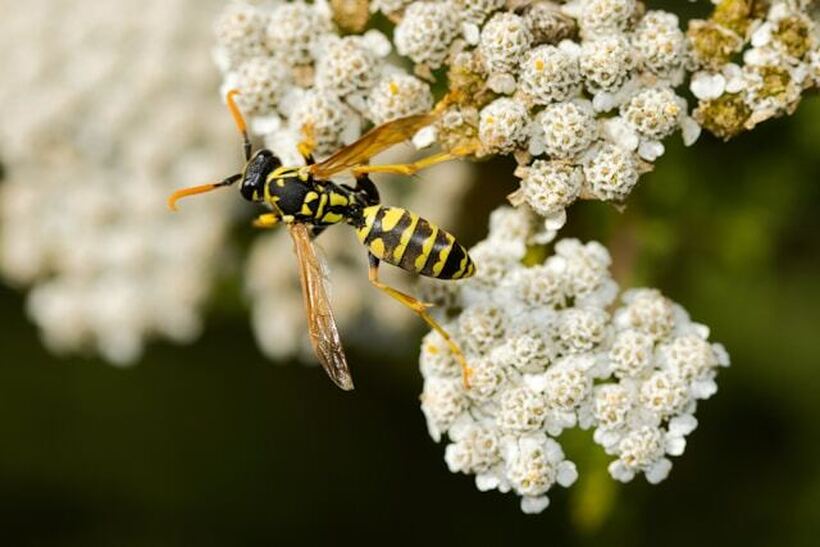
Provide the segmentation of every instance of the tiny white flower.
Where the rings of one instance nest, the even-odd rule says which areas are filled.
[[[632,37],[632,44],[636,51],[639,65],[646,70],[660,76],[668,76],[676,70],[683,64],[685,57],[685,37],[679,25],[679,21],[676,15],[658,10],[650,10],[644,16],[639,23]]]
[[[743,77],[743,72],[740,66],[734,63],[728,63],[722,67],[722,73],[726,81],[725,91],[729,93],[737,93],[743,90],[746,84]]]
[[[388,37],[386,36],[380,31],[376,29],[370,29],[362,35],[362,44],[375,55],[380,58],[385,58],[392,52],[392,45]]]
[[[492,13],[502,8],[505,4],[505,0],[450,0],[458,10],[464,20],[477,27],[481,25]]]
[[[642,158],[652,163],[665,153],[665,147],[660,141],[654,140],[643,140],[639,146],[638,151],[638,155]]]
[[[578,4],[577,19],[582,33],[587,37],[604,35],[626,30],[636,8],[636,0],[575,0]],[[572,8],[568,3],[567,8]],[[572,10],[567,13],[572,14]]]
[[[703,71],[699,71],[693,75],[690,84],[690,89],[697,98],[703,100],[708,100],[715,99],[721,96],[726,89],[726,79],[721,73],[713,74]]]
[[[495,14],[482,28],[478,48],[480,54],[489,73],[500,72],[511,72],[516,70],[520,60],[531,44],[533,37],[526,22],[522,17],[509,12],[503,12]]]
[[[548,216],[571,205],[579,195],[583,180],[583,175],[580,168],[567,162],[555,161],[535,160],[527,169],[521,185],[525,199],[534,211],[544,216]]]
[[[767,21],[762,24],[752,33],[750,42],[753,47],[761,47],[767,45],[771,41],[772,37],[773,26],[772,23]]]
[[[434,69],[442,66],[449,52],[449,46],[458,33],[459,27],[457,10],[451,4],[442,2],[413,2],[407,8],[402,19],[395,28],[394,37],[394,43],[399,54],[407,56],[415,62],[424,64]]]
[[[602,122],[601,126],[603,136],[612,143],[627,151],[636,151],[640,142],[640,138],[637,133],[629,123],[620,116],[609,118]]]
[[[690,146],[696,142],[701,133],[701,127],[694,119],[689,116],[683,116],[680,123],[682,139],[685,146]]]
[[[543,137],[546,152],[554,159],[568,158],[576,155],[588,148],[598,135],[598,129],[591,104],[586,101],[578,101],[574,102],[562,102],[549,105],[537,116],[536,121],[543,131]]]
[[[267,25],[265,37],[267,47],[286,63],[296,65],[310,63],[313,58],[313,52],[321,36],[331,30],[331,22],[328,14],[324,13],[314,5],[310,5],[301,1],[283,3],[274,7],[270,14],[270,19]],[[254,10],[258,13],[264,13],[260,10]]]
[[[670,88],[662,87],[660,88],[648,88],[638,93],[621,107],[621,116],[641,135],[654,139],[664,138],[674,131],[681,117],[685,112],[685,103]]]
[[[499,98],[482,109],[480,114],[479,131],[479,138],[488,151],[500,153],[508,153],[522,146],[527,136],[527,130],[529,123],[528,112],[526,106],[517,100],[510,98]]]
[[[551,102],[565,100],[577,94],[580,89],[581,76],[577,58],[558,47],[550,45],[543,45],[535,48],[526,53],[521,62],[520,69],[520,83],[523,94],[535,105],[545,105]]]
[[[462,35],[467,43],[473,46],[478,45],[480,37],[480,30],[479,26],[473,23],[464,22],[462,25]]]
[[[545,496],[534,497],[526,496],[521,498],[520,506],[523,513],[528,514],[537,514],[542,512],[549,506],[549,498]]]
[[[368,116],[376,126],[398,118],[412,115],[426,113],[432,108],[433,98],[429,85],[417,78],[408,74],[396,73],[381,78],[369,92],[367,102]]]
[[[582,43],[579,61],[579,66],[587,87],[592,92],[603,90],[613,90],[622,86],[628,78],[635,65],[635,56],[630,43],[625,35],[615,34],[613,35],[606,35],[593,40],[587,40]]]
[[[653,464],[646,470],[645,474],[647,481],[651,484],[657,484],[665,479],[668,475],[671,469],[672,465],[671,461],[665,458],[662,458]]]
[[[599,148],[595,154],[584,164],[584,174],[586,183],[591,193],[601,200],[622,201],[627,197],[639,179],[635,160],[631,154],[614,145],[606,144]]]
[[[490,75],[490,76],[487,80],[486,84],[488,88],[496,93],[504,95],[510,95],[514,93],[516,89],[516,81],[512,74],[504,72],[498,72]]]
[[[348,95],[356,91],[369,90],[374,84],[379,76],[380,66],[377,58],[361,37],[355,36],[349,36],[334,40],[328,40],[316,65],[316,87],[323,91],[339,96]]]
[[[430,435],[437,440],[455,421],[463,411],[467,408],[468,402],[464,392],[461,378],[446,378],[432,377],[425,382],[425,389],[421,396],[421,407],[426,417]]]

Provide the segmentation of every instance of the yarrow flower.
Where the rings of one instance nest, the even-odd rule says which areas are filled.
[[[423,64],[432,69],[440,68],[448,55],[450,45],[457,35],[458,27],[458,14],[454,6],[448,3],[440,2],[413,2],[405,11],[404,15],[395,30],[395,42],[397,50],[400,54],[405,55],[417,63]]]
[[[728,139],[770,118],[793,113],[806,90],[818,87],[817,68],[818,49],[817,22],[810,14],[812,2],[804,0],[777,0],[770,2],[766,11],[751,9],[751,4],[740,0],[723,0],[709,20],[695,20],[690,23],[686,38],[695,64],[689,87],[699,102],[694,114],[698,122],[717,136]],[[733,60],[742,55],[742,65]]]
[[[474,475],[478,490],[515,491],[520,497],[523,512],[541,512],[548,504],[548,492],[557,484],[568,488],[578,476],[574,463],[567,460],[556,437],[568,428],[594,429],[594,440],[613,458],[608,470],[614,479],[625,482],[642,473],[651,484],[662,481],[672,468],[669,457],[682,455],[687,437],[698,425],[694,415],[698,401],[715,394],[717,369],[730,363],[723,347],[709,341],[709,328],[693,322],[682,308],[651,288],[626,290],[615,305],[618,289],[609,272],[610,256],[600,244],[567,239],[555,243],[555,253],[538,266],[523,266],[527,245],[543,237],[543,230],[527,211],[501,207],[492,214],[489,237],[474,248],[485,258],[496,256],[506,265],[491,287],[483,282],[480,262],[478,276],[453,287],[449,307],[439,311],[475,371],[469,386],[464,387],[458,367],[440,336],[432,330],[422,343],[420,365],[425,382],[421,400],[432,439],[447,439],[445,458],[451,471]]]
[[[514,154],[520,165],[521,191],[516,194],[512,204],[528,203],[532,209],[550,216],[554,229],[560,228],[566,207],[579,198],[624,202],[640,177],[666,151],[662,141],[679,130],[688,146],[699,136],[700,127],[689,114],[686,101],[674,91],[681,84],[685,57],[685,38],[675,15],[660,11],[642,12],[634,0],[576,0],[563,6],[542,0],[514,13],[495,2],[413,2],[393,15],[399,20],[395,36],[399,53],[409,57],[421,72],[449,64],[450,105],[437,124],[436,140],[447,149],[474,150],[477,156]],[[462,7],[462,38],[457,37],[451,13],[445,6]],[[554,178],[551,183],[532,184],[548,165]],[[540,194],[535,190],[556,191],[556,195]]]
[[[528,2],[517,11],[494,1],[401,2],[387,11],[398,22],[396,32],[397,51],[417,64],[417,73],[430,76],[430,69],[449,66],[448,87],[455,99],[437,125],[437,142],[448,149],[474,150],[477,156],[514,154],[519,163],[522,192],[516,194],[515,206],[525,202],[540,214],[548,210],[557,230],[564,209],[573,202],[564,197],[624,202],[641,177],[666,152],[663,140],[679,132],[687,146],[698,140],[702,125],[719,136],[728,136],[775,114],[793,111],[804,89],[818,80],[810,60],[820,58],[806,1],[774,1],[765,22],[752,19],[752,10],[733,9],[747,0],[722,0],[706,30],[696,20],[685,34],[677,15],[661,10],[646,10],[636,0],[573,0],[562,5],[546,1]],[[526,174],[541,171],[545,161],[564,161],[563,174],[572,166],[581,168],[581,191],[566,193],[559,184],[559,195],[538,195]],[[678,88],[686,81],[686,71],[696,67],[690,88],[700,102],[694,116]],[[728,62],[730,55],[742,50],[746,34],[754,36],[743,70]],[[715,53],[708,46],[723,44]],[[500,114],[502,125],[492,123]],[[738,45],[724,37],[736,37]],[[740,18],[726,14],[746,13]]]

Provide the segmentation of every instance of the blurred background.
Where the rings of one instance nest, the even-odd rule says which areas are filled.
[[[255,545],[349,541],[398,544],[547,542],[556,545],[814,545],[820,535],[820,376],[820,185],[820,100],[809,96],[791,118],[770,121],[726,144],[705,134],[691,149],[672,139],[654,172],[644,175],[623,214],[603,203],[576,203],[560,236],[599,240],[609,247],[621,286],[656,286],[712,329],[712,339],[726,344],[733,366],[720,374],[718,395],[699,406],[697,430],[667,480],[652,488],[641,479],[619,486],[606,473],[606,458],[584,433],[565,434],[560,440],[581,474],[575,487],[551,491],[552,506],[540,515],[521,515],[515,496],[477,493],[471,478],[447,471],[440,447],[430,440],[418,404],[421,380],[416,364],[422,325],[411,320],[392,330],[379,324],[391,315],[355,316],[341,325],[358,387],[352,394],[336,390],[320,369],[289,361],[280,367],[262,353],[251,328],[251,304],[239,265],[252,243],[246,221],[229,225],[231,197],[206,201],[195,220],[167,219],[161,202],[168,189],[228,173],[240,157],[234,132],[217,96],[218,76],[210,61],[211,25],[221,1],[86,2],[1,2],[4,121],[0,126],[3,280],[0,292],[0,538],[2,545]],[[86,248],[122,249],[123,241],[103,242],[91,232],[109,224],[118,230],[141,225],[152,243],[146,255],[164,260],[162,268],[134,267],[126,256],[130,277],[177,289],[145,298],[165,304],[141,308],[142,331],[162,335],[147,344],[109,332],[94,352],[60,352],[87,338],[88,303],[115,284],[102,273],[108,262]],[[509,161],[495,160],[481,166],[466,192],[447,201],[448,226],[470,245],[484,237],[487,215],[516,185]],[[76,212],[100,196],[114,196],[93,218]],[[188,251],[173,259],[175,247],[156,247],[157,240],[173,239]],[[137,365],[119,369],[94,356],[100,353]],[[71,279],[71,296],[51,283],[57,274]],[[338,299],[376,300],[376,292],[344,293]],[[130,220],[101,220],[114,207]],[[435,190],[433,175],[421,176],[427,192]],[[67,226],[74,217],[84,219],[84,231]],[[383,336],[367,341],[371,325]],[[97,330],[111,318],[95,315]],[[323,244],[353,245],[351,238]],[[186,230],[168,235],[182,221]],[[301,309],[290,307],[301,325]]]

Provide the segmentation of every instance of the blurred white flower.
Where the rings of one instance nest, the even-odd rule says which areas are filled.
[[[154,0],[103,5],[98,3],[36,0],[21,9],[9,2],[0,2],[4,15],[2,58],[5,85],[0,86],[0,98],[6,106],[3,128],[3,161],[8,177],[0,189],[0,268],[7,281],[30,289],[26,308],[49,349],[59,352],[93,349],[116,365],[136,362],[148,337],[159,336],[183,343],[196,338],[202,327],[201,308],[219,271],[220,256],[231,215],[227,200],[201,200],[174,216],[165,208],[165,197],[177,187],[215,179],[229,172],[238,143],[231,139],[225,114],[210,92],[217,84],[205,52],[210,44],[209,21],[216,3],[203,4],[192,0]],[[264,24],[249,10],[233,4],[216,25],[230,55],[256,56],[264,52]],[[259,88],[258,67],[246,71],[260,95],[273,93]],[[26,56],[15,55],[20,43],[26,43]],[[31,33],[46,24],[48,33]]]

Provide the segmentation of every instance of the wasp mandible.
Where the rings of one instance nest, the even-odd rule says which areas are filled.
[[[242,197],[249,201],[265,205],[270,211],[257,217],[253,225],[267,229],[284,223],[294,241],[310,338],[316,355],[331,379],[343,390],[353,390],[353,383],[325,287],[324,269],[311,241],[330,225],[345,223],[355,228],[359,240],[367,249],[369,261],[369,279],[372,284],[416,313],[443,337],[461,367],[464,384],[468,385],[471,371],[461,350],[452,338],[427,311],[428,304],[383,283],[378,279],[379,263],[383,261],[413,273],[445,280],[463,279],[474,275],[475,267],[466,249],[452,234],[414,213],[402,208],[381,205],[378,191],[368,173],[393,173],[407,175],[440,162],[460,157],[459,151],[438,153],[413,163],[384,165],[367,165],[368,160],[376,154],[411,137],[419,130],[435,121],[438,111],[398,119],[374,128],[355,142],[339,150],[323,161],[316,163],[312,155],[313,144],[309,127],[304,128],[305,139],[299,144],[300,153],[305,157],[306,165],[294,167],[283,166],[280,160],[267,148],[253,152],[245,120],[235,102],[236,89],[227,93],[226,102],[243,141],[245,164],[243,171],[217,182],[178,190],[169,197],[168,206],[175,211],[178,199],[238,183]],[[356,179],[355,187],[330,181],[329,177],[349,169]]]

